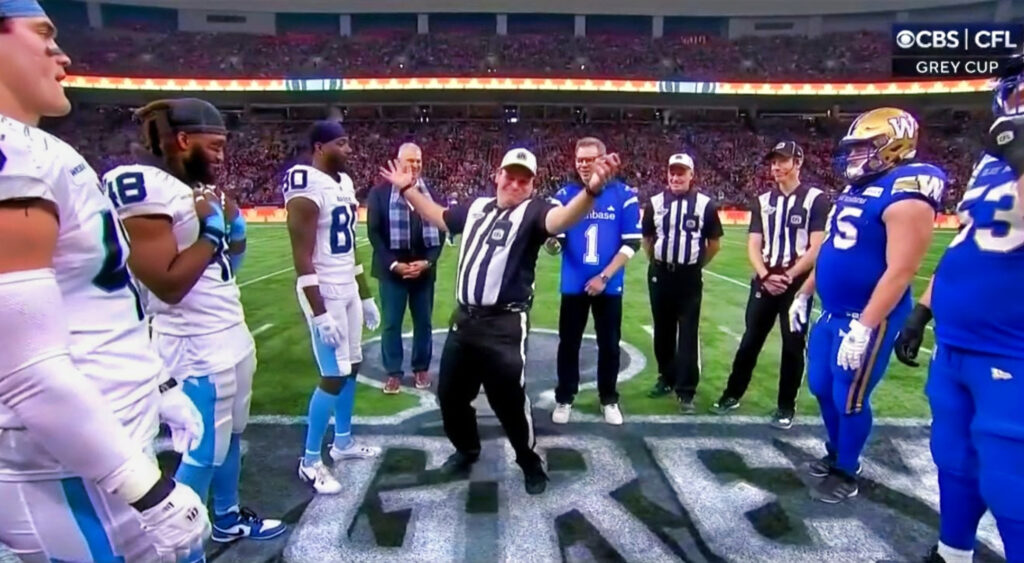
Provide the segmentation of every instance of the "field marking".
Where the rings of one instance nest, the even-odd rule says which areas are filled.
[[[728,327],[723,325],[718,325],[719,331],[734,338],[738,342],[740,342],[742,338],[742,335]]]
[[[654,335],[654,331],[653,326],[649,325],[643,325],[642,327],[645,332],[647,332],[652,338]]]
[[[294,270],[294,266],[291,266],[250,280],[238,284],[239,289],[247,286],[282,274]],[[370,243],[367,241],[362,241],[356,244],[356,248],[362,248]]]
[[[251,336],[255,337],[265,332],[274,326],[272,323],[267,323],[260,326],[251,332]]]

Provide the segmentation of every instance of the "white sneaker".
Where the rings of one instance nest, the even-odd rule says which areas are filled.
[[[324,465],[322,461],[318,461],[311,466],[307,466],[300,460],[298,471],[299,478],[306,482],[311,483],[316,493],[320,494],[331,495],[341,493],[342,487],[332,474],[329,468]]]
[[[345,450],[339,449],[332,445],[329,454],[332,459],[337,462],[348,460],[370,459],[380,456],[382,452],[382,448],[375,446],[367,446],[358,444],[354,440]]]
[[[568,423],[572,409],[572,404],[566,404],[558,403],[555,408],[552,414],[552,422],[556,424],[564,424]]]
[[[618,404],[610,404],[602,406],[605,422],[611,425],[622,425],[624,422],[623,416],[619,408]]]

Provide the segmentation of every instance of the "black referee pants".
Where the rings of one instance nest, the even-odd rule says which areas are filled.
[[[703,287],[701,269],[699,265],[673,266],[661,263],[654,263],[649,267],[648,274],[649,292],[652,310],[654,337],[654,350],[659,372],[659,380],[665,385],[674,389],[678,397],[691,400],[696,392],[700,377],[699,326]]]
[[[525,468],[535,467],[542,462],[534,450],[535,438],[531,407],[525,388],[525,361],[529,326],[527,313],[506,311],[470,312],[460,307],[455,314],[440,360],[438,395],[445,433],[457,451],[473,459],[479,456],[481,448],[475,410],[470,403],[478,396],[481,385],[515,452],[517,464]]]
[[[777,405],[782,411],[794,411],[796,398],[801,385],[805,364],[806,326],[799,332],[790,331],[788,311],[798,290],[806,279],[805,275],[795,279],[783,294],[773,295],[763,288],[759,280],[752,280],[750,294],[746,307],[745,322],[746,327],[735,357],[724,396],[740,399],[747,390],[761,350],[777,319],[782,337],[782,348]]]
[[[583,334],[592,309],[598,349],[597,374],[598,389],[601,405],[618,404],[618,394],[616,388],[620,362],[620,342],[622,315],[622,296],[601,294],[594,296],[584,294],[562,294],[559,321],[559,341],[557,355],[557,374],[558,384],[555,392],[556,402],[563,404],[571,404],[579,389],[580,377],[580,351]]]

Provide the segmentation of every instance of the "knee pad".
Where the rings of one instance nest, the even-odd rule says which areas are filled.
[[[325,392],[333,396],[337,396],[343,387],[346,379],[345,377],[322,377],[319,384],[319,388]]]

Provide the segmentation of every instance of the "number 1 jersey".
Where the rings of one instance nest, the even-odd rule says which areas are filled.
[[[961,227],[940,260],[935,272],[931,305],[934,313],[936,339],[939,343],[971,351],[1024,359],[1024,302],[1019,297],[1024,284],[1024,217],[1018,200],[1016,173],[1000,158],[985,154],[975,167],[957,210]]]
[[[321,285],[346,285],[355,283],[355,228],[357,208],[354,185],[350,177],[342,172],[338,180],[312,166],[296,165],[287,171],[284,178],[283,190],[286,203],[296,198],[305,198],[316,204],[319,210],[316,239],[313,256],[313,265]]]
[[[153,316],[152,325],[156,332],[170,336],[187,337],[217,333],[244,322],[244,315],[240,299],[240,295],[227,254],[228,242],[225,235],[210,263],[192,288],[178,304],[169,304],[162,301],[151,291],[147,292],[147,310]],[[116,167],[103,176],[106,191],[122,219],[145,216],[161,216],[170,220],[179,252],[195,244],[199,238],[200,224],[195,208],[194,192],[190,187],[161,168],[146,163]]]

